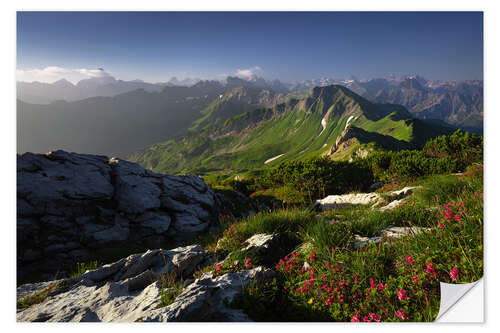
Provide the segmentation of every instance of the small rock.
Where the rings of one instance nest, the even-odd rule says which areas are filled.
[[[261,253],[265,251],[271,247],[272,243],[276,240],[277,236],[277,234],[273,234],[269,235],[265,234],[255,234],[244,242],[243,245],[246,246],[243,250],[246,251],[250,251],[254,250],[259,253]]]
[[[400,190],[394,191],[389,192],[388,195],[394,198],[399,199],[406,197],[412,194],[416,188],[417,189],[422,188],[422,186],[415,186],[413,187],[404,187],[404,188]]]
[[[394,209],[398,207],[402,204],[403,200],[404,199],[399,199],[401,200],[395,200],[391,202],[385,206],[379,208],[380,211],[390,210]]]
[[[356,250],[357,250],[363,246],[364,246],[370,243],[378,244],[381,240],[381,237],[371,237],[371,238],[359,236],[360,235],[355,235],[355,239],[358,240],[353,244],[353,248]]]
[[[383,236],[389,238],[399,238],[403,236],[418,234],[430,230],[430,228],[419,227],[413,226],[415,227],[404,227],[388,226],[390,227],[385,227],[380,230]]]

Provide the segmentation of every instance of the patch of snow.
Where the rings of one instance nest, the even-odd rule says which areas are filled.
[[[346,124],[346,125],[344,130],[348,128],[346,127],[348,127],[351,120],[355,120],[354,121],[359,117],[350,116],[347,121]]]
[[[320,136],[326,128],[327,122],[326,117],[328,116],[325,114],[326,115],[322,118],[321,122],[322,128],[323,126],[322,130],[318,136]]]
[[[281,154],[279,155],[278,155],[269,159],[268,159],[263,163],[266,164],[267,164],[279,158],[285,154]]]

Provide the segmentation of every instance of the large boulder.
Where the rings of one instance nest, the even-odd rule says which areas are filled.
[[[194,233],[203,232],[216,223],[220,205],[213,190],[200,178],[194,175],[176,176],[158,174],[124,160],[102,156],[71,153],[59,150],[45,154],[26,153],[17,157],[17,251],[18,279],[23,280],[36,273],[54,274],[78,261],[87,260],[104,248],[129,248],[176,245],[179,239],[192,237]]]

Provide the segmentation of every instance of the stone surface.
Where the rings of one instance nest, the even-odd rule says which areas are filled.
[[[161,285],[158,281],[159,276],[168,272],[176,276],[181,277],[192,273],[197,266],[204,260],[205,252],[199,244],[166,251],[167,250],[158,249],[128,256],[118,261],[87,272],[78,277],[71,279],[57,280],[71,286],[66,290],[47,299],[43,302],[17,313],[17,321],[134,321],[148,314],[160,304]],[[56,281],[50,281],[41,283],[21,285],[17,290],[17,297],[22,298],[40,291]]]
[[[91,155],[71,153],[59,150],[45,154],[26,153],[17,157],[17,252],[18,279],[24,279],[36,273],[54,274],[71,266],[77,261],[88,260],[91,252],[95,249],[158,246],[159,241],[165,244],[207,230],[216,223],[220,208],[215,193],[201,178],[192,175],[174,176],[158,174],[134,164],[120,159]]]
[[[389,226],[379,230],[382,236],[372,237],[364,237],[359,235],[355,235],[355,242],[352,247],[356,250],[367,244],[372,243],[378,244],[380,242],[384,239],[398,239],[404,236],[409,236],[418,234],[427,231],[431,230],[430,228],[416,227],[405,227]]]
[[[196,280],[187,287],[176,299],[173,303],[166,307],[151,311],[152,312],[142,319],[145,321],[159,321],[163,322],[188,321],[251,321],[242,310],[229,308],[225,305],[231,303],[237,296],[241,294],[243,286],[248,284],[252,278],[260,275],[263,279],[271,275],[271,270],[265,270],[260,266],[249,270],[245,270],[235,273],[230,273],[217,277],[213,277],[212,273],[205,273],[201,278]]]
[[[182,281],[184,288],[171,305],[160,307],[162,289],[157,277],[168,272],[179,279],[183,276],[191,274],[204,260],[206,255],[202,247],[197,244],[167,251],[160,249],[132,255],[113,263],[85,273],[77,278],[61,280],[69,287],[53,295],[42,302],[17,313],[17,321],[82,322],[94,322],[98,321],[113,322],[158,321],[249,321],[248,316],[240,310],[227,307],[242,291],[243,286],[248,284],[252,278],[258,277],[264,279],[272,276],[272,271],[260,267],[215,277],[211,272],[203,274],[198,280],[187,279]],[[24,285],[17,288],[17,297],[25,297],[45,288],[55,281]]]
[[[353,248],[356,250],[357,250],[363,246],[364,246],[370,243],[378,244],[381,240],[381,237],[364,237],[357,235],[355,235],[356,242],[353,244]]]
[[[392,201],[388,204],[384,206],[379,208],[380,212],[381,211],[391,210],[394,209],[398,207],[403,203],[403,199],[399,199],[401,200],[396,200]]]
[[[417,189],[422,188],[422,186],[415,186],[413,187],[404,187],[403,189],[389,192],[388,195],[396,199],[400,199],[408,196],[412,194],[416,188]]]
[[[380,195],[376,193],[353,193],[355,194],[334,195],[330,195],[322,199],[316,201],[315,204],[321,210],[326,210],[335,208],[339,207],[357,205],[364,205],[371,204],[379,200],[380,200]]]
[[[383,236],[389,238],[399,238],[403,236],[413,235],[421,233],[427,231],[432,230],[429,228],[419,227],[413,226],[415,227],[404,227],[388,226],[390,227],[385,227],[380,230]]]
[[[266,251],[271,248],[273,244],[277,239],[278,235],[276,234],[266,235],[268,234],[255,234],[244,242],[243,245],[244,246],[243,251],[256,251],[256,253],[262,253]]]
[[[382,196],[380,194],[372,192],[373,193],[360,193],[337,195],[330,195],[322,199],[316,201],[315,205],[318,209],[323,211],[345,206],[362,205],[367,205],[372,204],[374,207],[383,204]],[[384,193],[394,201],[381,208],[381,210],[393,209],[402,203],[401,199],[405,198],[413,193],[415,189],[421,188],[421,186],[417,186],[413,187],[406,187],[400,190]]]

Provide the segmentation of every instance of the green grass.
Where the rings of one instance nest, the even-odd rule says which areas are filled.
[[[179,280],[175,275],[167,272],[159,277],[161,293],[160,294],[160,303],[158,307],[163,307],[167,306],[171,304],[175,301],[176,297],[181,294],[184,288],[182,279]]]
[[[260,212],[237,222],[231,225],[219,235],[218,239],[220,249],[225,250],[230,252],[239,249],[245,240],[256,234],[265,233],[265,234],[280,233],[288,233],[297,234],[307,229],[307,227],[318,222],[313,213],[307,210],[295,209],[283,209],[272,212]],[[215,247],[213,239],[211,244],[207,242],[205,245],[211,248]]]
[[[350,224],[346,223],[328,223],[321,222],[308,225],[303,235],[303,241],[310,243],[319,254],[326,256],[330,255],[333,252],[344,251],[348,251],[351,247],[354,240],[354,235]]]
[[[54,282],[42,290],[33,294],[23,298],[17,299],[16,304],[16,308],[19,310],[23,310],[32,306],[36,304],[39,304],[46,300],[49,295],[60,290],[67,288],[66,284],[62,282]]]
[[[93,270],[98,268],[102,266],[103,264],[102,262],[95,260],[97,261],[83,262],[76,263],[75,267],[73,268],[69,274],[69,278],[74,278],[82,275],[88,270]]]
[[[483,276],[483,202],[482,197],[483,183],[481,166],[477,165],[462,176],[443,175],[418,179],[415,183],[425,187],[407,199],[407,204],[392,211],[381,212],[361,206],[338,208],[325,214],[326,219],[313,221],[303,228],[294,228],[302,241],[311,244],[276,263],[277,276],[272,280],[249,285],[233,306],[242,308],[256,321],[348,321],[353,320],[380,321],[433,321],[438,313],[440,300],[439,282],[456,283],[469,283],[477,280]],[[349,249],[353,233],[376,236],[379,229],[390,225],[412,225],[429,227],[432,231],[408,236],[389,242],[367,245],[356,251]],[[308,263],[309,271],[304,271],[303,264]],[[259,230],[268,230],[260,225]]]

